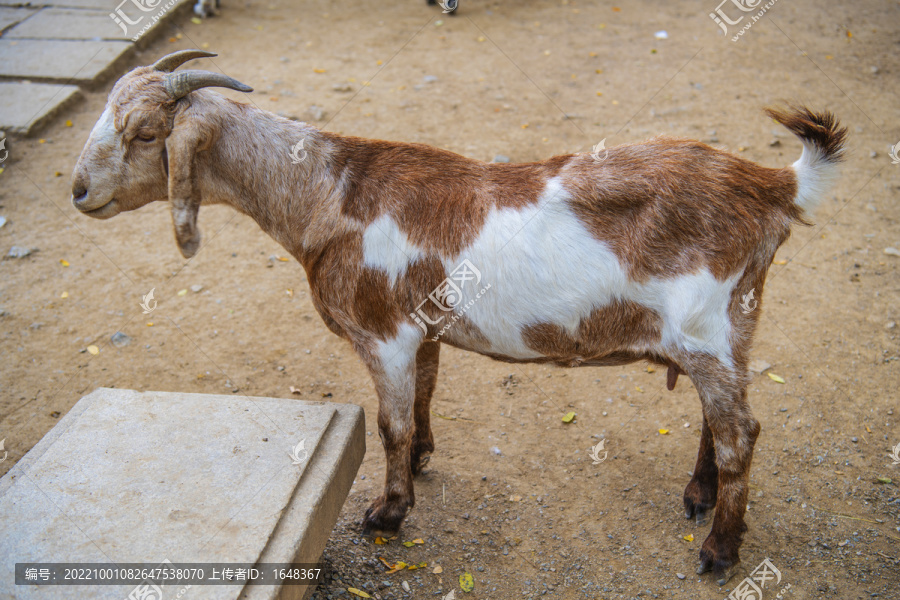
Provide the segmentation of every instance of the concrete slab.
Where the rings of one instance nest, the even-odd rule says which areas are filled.
[[[0,83],[0,130],[28,135],[39,129],[48,120],[70,103],[81,96],[77,86],[53,84],[44,84],[21,82],[12,83]]]
[[[111,18],[109,10],[102,11],[79,9],[45,8],[29,19],[12,28],[4,34],[4,39],[64,39],[87,40],[129,40],[131,36]]]
[[[100,389],[83,398],[0,482],[0,594],[0,598],[79,599],[123,600],[135,586],[13,586],[15,562],[174,562],[317,562],[365,452],[364,412],[354,405],[302,402],[298,400]],[[250,598],[257,600],[301,598],[307,590],[296,586],[193,586],[187,598],[227,600]],[[290,455],[302,439],[304,448]]]
[[[29,40],[19,40],[7,39],[5,35],[0,41],[0,77],[17,78],[36,80],[52,80],[68,83],[88,83],[97,82],[116,72],[117,66],[127,58],[134,50],[134,45],[128,42],[118,41]]]
[[[23,21],[37,12],[36,9],[0,6],[0,33],[12,26]]]

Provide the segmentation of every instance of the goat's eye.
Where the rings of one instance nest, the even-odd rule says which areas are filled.
[[[139,132],[136,137],[139,140],[145,142],[153,142],[156,138],[152,133],[144,132]]]

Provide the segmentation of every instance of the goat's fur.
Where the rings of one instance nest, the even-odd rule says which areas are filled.
[[[760,312],[740,307],[751,289],[760,304],[767,270],[777,249],[832,181],[846,134],[832,115],[795,107],[767,112],[802,139],[804,151],[793,167],[770,169],[696,141],[663,137],[609,149],[604,161],[587,154],[563,155],[527,164],[488,164],[423,145],[339,136],[200,90],[176,101],[166,96],[159,72],[140,67],[120,79],[74,170],[73,202],[81,212],[103,219],[157,200],[170,200],[177,242],[186,258],[196,253],[200,242],[196,221],[200,204],[224,203],[251,217],[302,264],[307,273],[314,305],[331,331],[349,340],[372,374],[379,398],[378,424],[387,457],[386,489],[365,514],[366,532],[393,535],[414,503],[413,478],[434,448],[428,409],[437,374],[440,342],[509,362],[549,362],[564,366],[620,365],[644,359],[668,367],[670,389],[680,373],[689,376],[699,392],[704,416],[698,461],[684,495],[686,516],[700,521],[715,508],[712,530],[702,546],[700,572],[712,569],[722,583],[738,566],[753,446],[761,428],[747,403],[749,349]],[[476,267],[481,282],[459,282],[459,300],[449,312],[430,296],[461,263]],[[295,165],[289,151],[302,138],[305,157]]]

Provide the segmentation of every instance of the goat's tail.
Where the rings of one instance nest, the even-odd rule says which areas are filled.
[[[804,147],[800,158],[792,165],[797,178],[797,193],[794,202],[807,214],[811,213],[822,197],[829,189],[838,176],[838,165],[844,158],[845,142],[848,131],[846,127],[842,127],[834,115],[826,111],[816,113],[805,107],[791,105],[785,108],[765,108],[766,114],[784,126],[801,139]]]

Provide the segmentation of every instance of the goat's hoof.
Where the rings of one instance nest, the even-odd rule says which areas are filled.
[[[696,571],[698,575],[711,571],[716,581],[717,585],[723,586],[735,575],[739,568],[740,564],[740,560],[736,549],[732,551],[724,550],[715,551],[715,542],[710,542],[711,538],[707,538],[700,551],[700,564]]]
[[[430,462],[431,454],[432,453],[428,452],[417,456],[413,456],[411,463],[412,469],[413,476],[421,474],[426,466]]]
[[[380,497],[366,510],[363,522],[363,536],[370,537],[380,537],[389,538],[398,534],[402,523],[412,506],[411,503],[396,502],[390,503]]]
[[[699,483],[692,480],[685,489],[683,500],[685,509],[685,518],[690,519],[694,518],[698,526],[705,525],[714,511],[716,503],[716,498],[714,494],[704,493]]]

